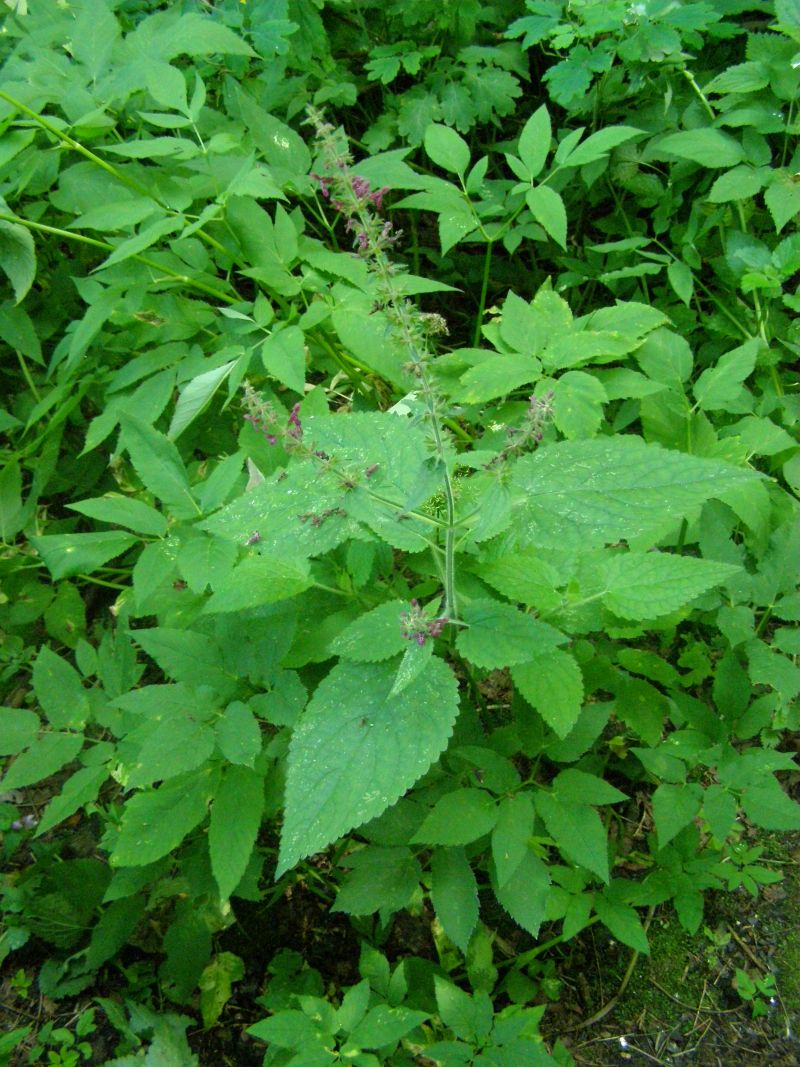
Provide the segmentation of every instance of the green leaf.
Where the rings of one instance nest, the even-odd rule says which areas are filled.
[[[536,178],[544,166],[549,151],[552,138],[551,122],[546,105],[542,104],[527,121],[520,135],[518,148],[519,156],[531,179]]]
[[[554,423],[567,439],[586,438],[594,436],[602,424],[604,413],[604,405],[608,400],[606,392],[600,381],[590,374],[580,371],[568,371],[557,380],[554,389]]]
[[[626,126],[608,126],[590,135],[586,140],[582,142],[559,162],[562,167],[584,166],[604,157],[618,145],[644,135],[644,131],[637,128]]]
[[[743,383],[754,370],[760,345],[759,339],[753,338],[737,348],[723,355],[714,367],[703,371],[695,383],[693,389],[695,399],[702,410],[718,410],[737,400],[741,393]]]
[[[651,747],[657,745],[660,740],[665,716],[669,713],[670,705],[662,693],[647,682],[641,679],[627,677],[623,675],[615,684],[616,710],[617,717],[633,730]]]
[[[408,602],[400,600],[394,600],[383,604],[361,616],[343,630],[334,640],[331,645],[331,651],[345,659],[357,662],[379,662],[393,657],[404,651],[408,644],[402,633],[401,615],[409,610]]]
[[[540,558],[534,550],[507,554],[485,563],[480,563],[480,578],[513,602],[519,602],[542,611],[550,610],[560,605],[560,597],[556,590],[559,583],[558,574],[555,569]]]
[[[389,697],[395,674],[392,664],[338,664],[320,684],[293,733],[288,756],[286,806],[277,877],[303,857],[320,850],[346,832],[380,814],[421,776],[446,746],[457,713],[458,697],[456,680],[444,662],[434,656],[424,673],[397,696]]]
[[[221,952],[215,956],[203,971],[199,981],[201,1010],[204,1028],[209,1029],[217,1022],[225,1005],[231,999],[233,983],[242,979],[245,974],[244,963],[240,957],[230,952]]]
[[[700,165],[711,169],[733,167],[744,160],[745,154],[741,145],[733,137],[715,128],[699,128],[670,134],[658,141],[652,151],[660,156],[667,154],[690,160]]]
[[[399,694],[421,674],[423,673],[433,654],[434,641],[427,641],[421,646],[414,641],[408,641],[406,648],[397,671],[393,685],[389,695],[393,697]]]
[[[306,362],[305,338],[302,329],[296,325],[289,325],[270,334],[264,342],[261,351],[262,361],[267,372],[284,385],[302,396],[304,391]]]
[[[26,750],[14,760],[0,783],[0,787],[4,792],[37,783],[49,777],[75,758],[83,747],[84,739],[82,734],[49,732],[33,739]]]
[[[562,802],[557,795],[540,790],[536,796],[536,806],[549,834],[564,857],[572,862],[593,872],[604,882],[609,882],[608,853],[608,843],[605,829],[596,810],[588,805]]]
[[[751,472],[716,461],[665,450],[630,435],[586,441],[562,442],[548,446],[518,461],[510,483],[520,514],[520,533],[530,543],[558,548],[597,545],[646,535],[655,539],[674,526],[686,512],[731,487],[759,476]]]
[[[121,414],[120,421],[123,428],[123,441],[136,471],[147,489],[166,505],[176,518],[193,518],[199,516],[200,510],[190,488],[184,466],[176,447],[167,437],[155,430],[152,426],[126,412]]]
[[[164,59],[171,59],[179,55],[208,56],[219,53],[228,55],[255,56],[256,54],[248,44],[232,30],[210,15],[197,13],[181,14],[179,19],[170,27],[170,31],[161,45],[161,54]]]
[[[477,926],[479,910],[477,882],[475,876],[462,848],[436,848],[431,856],[431,898],[438,919],[445,933],[460,950],[466,954],[471,936]]]
[[[466,403],[481,403],[507,395],[521,386],[536,381],[541,375],[541,364],[536,357],[504,354],[499,356],[493,356],[466,371],[460,379],[461,389],[460,398]]]
[[[51,726],[57,729],[74,728],[80,729],[84,726],[90,714],[90,709],[88,693],[84,688],[79,674],[69,663],[50,649],[47,645],[42,645],[34,663],[32,677],[35,694]]]
[[[667,268],[668,279],[675,293],[686,306],[690,306],[694,291],[694,277],[690,268],[681,260],[671,259]]]
[[[559,773],[552,783],[554,794],[567,803],[598,805],[616,803],[627,799],[626,795],[603,779],[596,776],[574,768],[569,768]]]
[[[204,372],[194,378],[184,386],[178,398],[167,435],[170,440],[175,440],[197,417],[209,403],[220,386],[226,379],[239,361],[234,359],[229,361],[218,367]]]
[[[526,203],[534,218],[562,249],[566,250],[567,226],[566,210],[561,196],[548,186],[542,185],[526,191]]]
[[[624,944],[643,954],[650,954],[650,948],[646,934],[637,913],[634,908],[629,905],[608,899],[603,893],[595,897],[594,908],[600,920],[616,938]]]
[[[659,849],[663,849],[681,830],[692,822],[699,813],[703,800],[703,789],[696,783],[673,784],[663,783],[654,791],[652,803]]]
[[[235,701],[228,705],[217,724],[216,731],[217,744],[224,758],[234,764],[252,767],[256,758],[261,752],[262,742],[260,726],[250,707],[240,701]]]
[[[484,790],[473,788],[461,788],[447,793],[438,800],[412,839],[412,843],[451,846],[464,845],[476,840],[491,831],[496,821],[497,811],[494,799]]]
[[[527,854],[534,823],[534,810],[531,792],[525,791],[502,799],[499,804],[496,823],[492,832],[492,855],[497,884],[500,888],[507,883]]]
[[[109,776],[109,769],[104,765],[83,767],[65,781],[60,791],[49,803],[36,830],[36,837],[44,834],[87,804],[96,800],[101,787]]]
[[[297,595],[313,585],[307,560],[284,559],[264,554],[246,558],[235,567],[222,587],[214,593],[204,607],[206,613],[238,612],[277,602]]]
[[[184,220],[182,216],[170,216],[159,219],[143,229],[137,234],[121,241],[104,261],[94,268],[94,272],[108,268],[139,254],[149,248],[165,236],[183,228]]]
[[[528,615],[511,605],[488,599],[475,599],[464,608],[462,619],[467,625],[467,629],[460,629],[456,642],[459,653],[476,666],[487,669],[501,668],[529,660],[565,642],[566,638],[558,630]]]
[[[6,463],[0,473],[0,542],[11,543],[26,521],[21,495],[22,483],[20,463],[17,459]]]
[[[736,565],[654,551],[645,553],[641,552],[616,553],[608,559],[605,566],[606,588],[603,601],[613,612],[625,618],[641,620],[656,618],[682,608],[707,591],[723,583],[741,570]]]
[[[338,892],[332,910],[344,912],[353,915],[368,915],[381,910],[392,912],[407,907],[418,890],[422,872],[419,863],[407,847],[394,847],[384,848],[371,845],[346,857],[340,862],[351,869]]]
[[[550,879],[546,865],[529,848],[521,861],[503,885],[494,885],[494,891],[498,901],[514,921],[536,938],[542,923],[546,916],[546,905],[550,890]]]
[[[766,176],[769,172],[745,164],[741,164],[719,176],[712,185],[707,198],[710,203],[725,203],[744,200],[754,196],[759,192],[765,183]]]
[[[772,180],[764,195],[765,203],[772,217],[777,233],[781,231],[786,224],[800,212],[800,182],[790,170],[775,170]]]
[[[718,841],[722,842],[726,839],[735,825],[737,812],[737,804],[733,795],[724,787],[713,784],[706,788],[703,799],[702,815],[708,824],[711,832]]]
[[[185,706],[175,709],[166,707],[147,721],[143,728],[144,734],[135,762],[128,773],[126,786],[146,786],[160,780],[167,780],[200,767],[212,754],[215,740],[212,728],[207,724],[194,718],[191,713],[193,709]]]
[[[214,639],[195,630],[183,630],[166,627],[156,627],[131,631],[131,636],[171,679],[191,685],[198,681],[198,672],[202,671],[202,682],[224,693],[235,680],[233,675],[224,671],[221,651]]]
[[[512,679],[522,695],[539,713],[546,723],[561,738],[566,737],[577,721],[581,711],[584,690],[581,670],[572,653],[556,648],[552,648],[526,662],[512,667]]]
[[[123,526],[141,534],[160,537],[165,536],[167,529],[167,519],[154,508],[139,500],[117,494],[108,494],[102,497],[88,499],[68,504],[67,507],[91,518]]]
[[[177,558],[178,571],[193,593],[199,594],[205,592],[210,584],[214,589],[223,585],[234,566],[238,555],[237,546],[232,542],[208,536],[201,535],[190,539],[180,547]]]
[[[424,137],[424,143],[425,151],[434,163],[446,170],[463,177],[469,165],[470,159],[470,152],[469,147],[456,131],[446,126],[434,123],[427,127]]]
[[[222,900],[227,900],[236,888],[245,872],[258,836],[264,805],[264,778],[246,766],[231,765],[226,768],[222,783],[216,793],[211,808],[208,841],[211,866]]]
[[[213,793],[212,776],[206,772],[189,774],[175,778],[155,789],[133,795],[126,802],[118,835],[109,861],[112,866],[141,866],[151,863],[175,850],[183,840],[205,817]]]
[[[439,975],[434,975],[434,983],[437,1006],[442,1022],[459,1039],[473,1045],[483,1045],[491,1029],[494,1015],[492,1002],[487,993],[481,990],[472,996]],[[460,1059],[455,1063],[468,1062]]]
[[[34,741],[41,724],[38,716],[30,709],[0,706],[0,755],[15,755]]]
[[[762,782],[747,787],[741,798],[741,805],[747,817],[758,826],[768,830],[783,830],[787,831],[800,829],[800,805],[790,799],[772,775],[767,775]]]
[[[429,1018],[429,1014],[401,1006],[393,1007],[387,1004],[379,1004],[372,1008],[349,1036],[349,1041],[359,1048],[377,1049],[387,1045],[392,1045]]]
[[[111,532],[68,535],[43,535],[30,538],[30,542],[39,554],[55,580],[85,573],[92,573],[109,560],[122,554],[139,540],[134,535],[121,532]]]
[[[36,274],[36,259],[34,242],[30,232],[26,227],[0,219],[0,267],[10,282],[14,291],[16,305],[21,303],[31,288]]]

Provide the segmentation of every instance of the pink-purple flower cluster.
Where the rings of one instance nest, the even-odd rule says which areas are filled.
[[[438,637],[442,632],[449,619],[445,617],[430,618],[426,617],[417,599],[411,599],[411,610],[400,615],[400,619],[402,630],[402,635],[406,640],[413,641],[421,648],[428,639]]]

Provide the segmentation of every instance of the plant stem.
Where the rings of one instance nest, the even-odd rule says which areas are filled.
[[[488,240],[484,260],[482,283],[478,309],[473,337],[473,347],[479,347],[482,327],[482,322],[485,309],[489,282],[493,248],[493,242]]]

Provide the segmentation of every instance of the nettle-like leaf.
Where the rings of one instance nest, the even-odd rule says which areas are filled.
[[[516,687],[528,703],[537,710],[546,723],[561,738],[566,737],[578,720],[581,712],[584,690],[582,673],[579,665],[572,654],[560,648],[551,647],[512,668],[512,678]]]
[[[403,637],[401,615],[409,609],[408,603],[400,600],[394,600],[379,606],[361,616],[342,631],[331,644],[331,651],[345,659],[357,662],[379,662],[396,656],[407,647],[407,639]]]
[[[643,536],[656,540],[692,509],[736,486],[760,476],[721,462],[670,451],[630,435],[584,441],[560,442],[521,459],[516,466],[510,483],[516,506],[521,541],[546,547],[585,547]]]
[[[467,628],[460,630],[456,642],[458,650],[464,657],[476,666],[487,669],[499,668],[523,662],[566,642],[566,637],[553,627],[540,621],[512,606],[488,599],[473,600],[463,610],[462,621],[467,624]]]
[[[380,814],[410,788],[445,748],[458,710],[457,683],[448,666],[434,656],[423,673],[397,696],[389,696],[397,667],[392,663],[366,664],[339,663],[323,680],[294,730],[288,754],[285,814],[277,873],[278,877],[300,859],[322,849],[343,834]]]
[[[607,588],[602,600],[614,613],[628,619],[653,619],[684,607],[694,599],[738,573],[740,569],[734,565],[690,557],[657,552],[630,552],[614,554],[607,562],[605,569]]]

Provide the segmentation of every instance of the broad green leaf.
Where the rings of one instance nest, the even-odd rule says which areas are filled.
[[[707,198],[710,203],[727,203],[733,201],[741,201],[754,196],[761,190],[770,172],[768,168],[758,169],[746,164],[742,164],[722,174],[716,179],[709,192]]]
[[[460,950],[466,954],[471,936],[478,922],[478,889],[475,876],[462,848],[436,848],[431,858],[431,899],[438,919],[445,933]]]
[[[236,566],[220,589],[212,594],[204,608],[205,613],[236,612],[255,608],[293,597],[315,584],[310,575],[308,562],[303,559],[284,559],[263,554],[244,559]]]
[[[561,196],[548,186],[542,185],[526,191],[526,203],[534,218],[562,249],[566,249],[567,225],[566,211]]]
[[[459,630],[456,645],[461,655],[478,667],[489,669],[500,668],[530,660],[564,643],[567,639],[559,631],[523,612],[511,605],[488,599],[477,599],[472,601],[463,609],[462,620],[468,627]]]
[[[672,784],[662,783],[654,792],[652,802],[654,819],[658,840],[658,847],[662,849],[683,829],[693,821],[700,811],[703,800],[703,788],[695,783]]]
[[[498,901],[514,921],[536,938],[542,923],[546,917],[546,907],[550,889],[550,880],[547,867],[540,858],[528,849],[521,861],[503,885],[495,885],[494,891]]]
[[[357,662],[379,662],[396,656],[407,648],[408,642],[403,636],[402,614],[409,611],[409,603],[399,600],[394,600],[383,604],[362,615],[342,631],[331,644],[331,651],[345,659]]]
[[[196,683],[201,670],[203,684],[211,686],[219,692],[225,692],[235,680],[233,675],[224,671],[222,655],[217,642],[207,635],[194,630],[183,630],[167,627],[131,630],[131,636],[150,657],[158,664],[169,678],[191,685]]]
[[[22,486],[21,469],[18,459],[6,463],[0,473],[0,540],[4,543],[11,543],[26,521],[21,492]]]
[[[82,729],[90,715],[89,695],[83,686],[79,673],[69,663],[50,649],[47,645],[42,645],[34,663],[32,677],[35,695],[51,726],[57,729],[73,728]]]
[[[681,301],[688,307],[691,302],[694,291],[694,277],[690,268],[682,260],[671,259],[667,268],[668,279],[674,291]]]
[[[74,759],[82,749],[84,741],[83,734],[50,732],[33,739],[26,750],[13,761],[0,783],[0,788],[5,792],[34,784],[48,778]]]
[[[671,709],[665,696],[657,689],[642,679],[629,677],[622,675],[616,682],[614,689],[616,700],[615,711],[618,718],[634,731],[650,746],[656,746],[660,741],[665,718]]]
[[[388,1004],[379,1004],[369,1010],[366,1016],[349,1036],[349,1040],[358,1048],[375,1049],[395,1043],[429,1018],[429,1014],[402,1006],[393,1007]]]
[[[123,496],[119,494],[108,494],[102,497],[88,499],[68,504],[69,508],[94,519],[120,525],[141,534],[160,537],[165,536],[167,529],[167,521],[163,515],[154,508],[137,499]]]
[[[800,805],[790,799],[772,775],[766,775],[762,782],[748,786],[741,798],[741,805],[748,819],[763,829],[788,831],[800,829]]]
[[[491,832],[497,818],[496,803],[489,793],[477,788],[461,788],[447,793],[438,800],[412,839],[412,843],[451,846],[465,845]]]
[[[255,52],[239,35],[209,14],[189,12],[182,15],[170,28],[169,33],[161,46],[161,56],[166,59],[171,59],[179,55],[208,56],[219,53],[228,55],[255,56]]]
[[[463,177],[469,165],[470,157],[469,147],[456,131],[446,126],[433,123],[426,129],[424,139],[425,150],[431,160],[445,170]]]
[[[244,963],[240,957],[230,952],[217,953],[203,971],[199,982],[201,1010],[203,1025],[206,1030],[214,1026],[232,995],[233,983],[242,979],[245,974]]]
[[[649,954],[650,949],[646,934],[637,913],[634,908],[626,904],[610,900],[603,894],[598,894],[595,899],[594,907],[597,915],[613,936],[626,945],[643,954]]]
[[[258,836],[264,804],[264,778],[245,766],[231,765],[226,768],[222,783],[215,795],[211,808],[208,842],[212,870],[219,889],[221,899],[227,900],[236,888],[245,872]]]
[[[0,755],[15,755],[34,741],[41,724],[38,716],[31,710],[24,708],[19,708],[0,706]]]
[[[261,752],[262,742],[260,726],[250,707],[240,701],[234,701],[228,705],[216,726],[216,738],[218,747],[225,759],[234,764],[252,767],[256,758]]]
[[[532,797],[528,790],[502,799],[498,806],[497,820],[492,833],[492,855],[497,884],[500,888],[507,883],[527,854],[534,823],[534,811]]]
[[[552,787],[556,796],[566,803],[597,805],[616,803],[627,799],[626,795],[603,779],[596,776],[574,768],[569,768],[559,773],[552,783]]]
[[[157,781],[172,779],[179,775],[195,770],[207,761],[213,752],[215,740],[214,731],[208,724],[193,717],[191,706],[177,710],[167,709],[152,717],[143,728],[144,736],[135,761],[127,774],[126,785],[139,787],[149,785]]]
[[[746,647],[750,678],[754,684],[770,686],[778,692],[787,706],[800,692],[800,667],[789,658],[770,648],[761,641],[753,640]]]
[[[666,154],[693,161],[701,166],[714,169],[732,167],[743,161],[745,154],[739,142],[729,135],[715,128],[699,128],[670,134],[658,141],[651,151],[659,156]]]
[[[693,364],[692,350],[685,338],[666,328],[659,328],[652,332],[637,350],[635,356],[645,374],[654,381],[664,384],[681,393],[683,385],[690,376]]]
[[[598,379],[587,373],[580,371],[568,371],[557,380],[554,389],[554,423],[567,439],[588,438],[594,436],[602,424],[604,413],[604,405],[608,400],[605,389]]]
[[[516,351],[529,357],[538,353],[548,338],[542,332],[542,317],[535,304],[528,303],[511,291],[506,296],[500,321],[500,336],[504,343]],[[530,366],[534,364],[532,359]],[[538,368],[538,360],[535,364]]]
[[[93,229],[102,232],[122,230],[137,224],[156,212],[160,210],[156,202],[148,198],[127,198],[123,200],[117,200],[92,207],[69,224],[69,228],[78,230]]]
[[[494,1013],[491,1000],[485,991],[479,991],[472,995],[467,993],[440,975],[434,975],[434,983],[437,1006],[442,1022],[459,1039],[472,1045],[483,1045],[492,1027]],[[461,1063],[461,1059],[454,1062]]]
[[[177,558],[178,571],[193,593],[199,594],[205,592],[210,584],[215,589],[223,585],[234,566],[238,555],[237,546],[232,542],[215,537],[201,535],[190,539],[180,547]]]
[[[263,343],[261,351],[262,361],[267,372],[284,385],[302,396],[305,382],[306,355],[304,334],[298,325],[290,325],[272,332]]]
[[[480,565],[480,578],[510,600],[544,611],[551,610],[559,605],[561,599],[556,590],[559,583],[558,573],[532,550],[505,555]]]
[[[0,267],[10,282],[14,292],[16,304],[20,304],[31,288],[36,274],[36,258],[34,242],[29,230],[24,226],[4,220],[0,220]]]
[[[418,677],[423,673],[429,661],[433,655],[434,644],[433,640],[428,640],[421,646],[412,640],[406,643],[406,649],[400,662],[389,696],[394,697],[400,693]]]
[[[733,795],[726,788],[713,784],[706,788],[703,798],[702,814],[709,826],[711,832],[720,842],[725,840],[735,825],[737,812],[737,804]]]
[[[536,178],[544,166],[549,151],[552,138],[551,124],[546,105],[541,105],[531,116],[526,123],[520,135],[518,148],[519,156],[531,179]]]
[[[183,227],[184,221],[183,217],[168,216],[152,223],[133,236],[122,240],[105,260],[94,269],[95,272],[105,269],[139,254],[153,245],[166,235],[174,233]]]
[[[123,554],[127,549],[138,542],[138,538],[128,533],[111,531],[102,533],[52,535],[43,535],[30,538],[30,542],[39,554],[55,580],[85,573],[91,573],[113,558]]]
[[[125,412],[120,419],[123,429],[123,440],[136,472],[148,490],[164,503],[177,518],[193,518],[199,515],[200,509],[191,492],[185,468],[175,445],[165,436],[146,423]]]
[[[653,619],[684,607],[707,591],[723,583],[739,572],[740,568],[733,565],[681,555],[653,551],[645,552],[616,553],[608,559],[605,567],[606,585],[603,601],[615,614],[631,619]]]
[[[414,784],[446,746],[457,713],[458,699],[456,680],[444,662],[434,656],[424,673],[396,697],[388,697],[395,677],[392,664],[338,664],[320,684],[293,733],[288,756],[286,806],[277,877],[302,858],[325,847],[346,832],[380,814]]]
[[[693,390],[695,398],[700,408],[707,411],[723,409],[738,398],[742,391],[742,384],[754,370],[761,341],[754,337],[737,348],[723,355],[714,367],[704,371],[694,384]]]
[[[59,792],[49,803],[36,830],[36,837],[44,834],[86,805],[96,800],[101,787],[109,776],[109,770],[106,765],[83,767],[64,782]]]
[[[604,157],[618,145],[644,135],[644,131],[634,127],[626,126],[608,126],[592,134],[584,141],[579,144],[564,158],[559,161],[562,167],[584,166]]]
[[[535,382],[541,376],[541,364],[534,356],[506,355],[492,357],[466,371],[460,379],[461,389],[459,396],[466,403],[481,403],[507,395],[521,386]]]
[[[550,835],[563,856],[575,864],[593,872],[604,882],[609,882],[608,845],[606,831],[596,810],[588,805],[562,802],[557,795],[540,790],[536,796],[536,807]]]
[[[655,539],[691,509],[758,475],[720,462],[666,450],[630,435],[584,441],[562,442],[542,448],[537,453],[523,457],[516,465],[510,484],[520,513],[521,534],[531,543],[555,547],[599,545],[646,535]]]
[[[204,372],[194,378],[182,389],[175,408],[167,435],[172,440],[176,440],[204,409],[213,397],[219,387],[226,379],[239,360],[231,360],[218,367]]]
[[[353,915],[369,915],[380,910],[397,911],[408,906],[418,889],[422,872],[419,864],[408,847],[392,847],[384,848],[371,845],[345,857],[340,863],[351,869],[338,892],[332,910],[344,912]]]
[[[551,648],[512,668],[512,679],[522,695],[539,713],[546,723],[561,738],[566,737],[577,721],[581,711],[584,690],[581,670],[573,655],[561,649]]]
[[[765,203],[772,217],[777,232],[779,233],[789,221],[800,213],[800,183],[791,170],[773,170],[773,178],[764,195]]]
[[[173,779],[157,788],[134,794],[126,802],[119,831],[109,861],[114,867],[147,865],[175,850],[189,833],[204,820],[213,792],[212,775],[208,771],[184,775]]]

